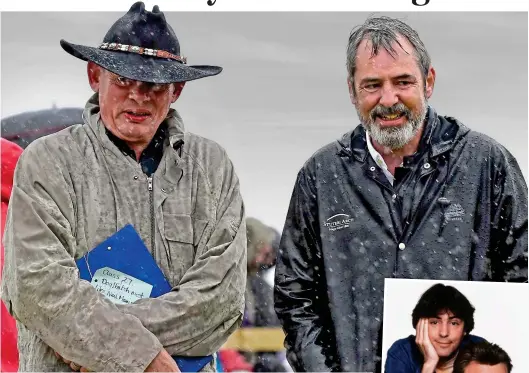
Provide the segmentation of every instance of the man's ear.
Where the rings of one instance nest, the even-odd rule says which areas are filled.
[[[173,83],[174,87],[173,95],[172,98],[171,102],[174,103],[180,96],[184,87],[186,82],[180,82],[176,83]]]
[[[100,80],[101,80],[102,68],[90,60],[87,65],[87,72],[89,83],[91,88],[95,93],[99,92]]]
[[[434,68],[430,67],[426,78],[425,91],[426,98],[429,99],[433,94],[434,87],[435,83],[436,73]]]
[[[356,105],[357,102],[356,97],[353,80],[351,79],[353,78],[349,77],[347,79],[348,88],[350,97],[350,99],[353,105]]]

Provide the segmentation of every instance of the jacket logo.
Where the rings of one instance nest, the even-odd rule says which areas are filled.
[[[327,219],[323,226],[327,227],[330,231],[334,231],[346,228],[348,228],[353,220],[350,216],[351,215],[343,214],[337,214]]]
[[[453,221],[462,221],[463,216],[465,215],[465,211],[461,205],[456,203],[454,204],[450,204],[446,209],[444,213],[444,217],[446,222]]]

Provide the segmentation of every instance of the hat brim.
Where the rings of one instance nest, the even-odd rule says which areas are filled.
[[[222,71],[222,67],[205,65],[187,65],[174,60],[142,55],[135,53],[116,51],[104,50],[97,48],[75,44],[63,40],[59,41],[63,49],[68,53],[76,57],[86,61],[91,61],[114,73],[127,78],[135,80],[161,84],[168,83],[185,82],[217,75]]]

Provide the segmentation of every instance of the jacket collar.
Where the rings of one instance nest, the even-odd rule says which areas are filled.
[[[453,146],[457,139],[465,135],[470,130],[454,118],[438,116],[436,112],[432,107],[428,107],[426,122],[419,146],[418,152],[429,152],[430,157],[436,157],[450,150]],[[366,158],[369,153],[367,145],[365,128],[359,124],[355,129],[345,134],[338,142],[338,155],[350,155],[361,162],[365,162]]]
[[[183,176],[183,170],[180,164],[181,160],[179,153],[184,143],[184,125],[182,119],[175,109],[170,109],[166,118],[163,122],[167,124],[167,131],[169,140],[166,144],[165,150],[156,174],[160,173],[163,189],[169,193]],[[114,154],[119,157],[123,157],[123,155],[116,145],[110,140],[106,132],[106,128],[101,120],[98,94],[96,93],[88,100],[83,113],[83,119],[86,125],[90,128],[105,150]],[[127,155],[127,161],[134,165],[135,167],[139,167],[137,162]]]
[[[119,152],[107,136],[105,127],[101,120],[98,93],[94,93],[87,102],[83,114],[83,120],[93,131],[106,149]],[[169,140],[169,144],[172,148],[177,144],[183,144],[185,129],[182,119],[176,110],[171,108],[164,122],[167,124],[167,128]]]

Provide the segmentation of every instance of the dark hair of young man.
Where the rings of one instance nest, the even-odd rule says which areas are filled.
[[[464,373],[467,366],[472,362],[473,362],[483,365],[488,365],[493,366],[502,363],[506,365],[508,373],[510,373],[512,369],[512,364],[509,355],[500,347],[498,345],[487,342],[482,342],[478,343],[470,343],[461,349],[458,354],[454,363],[454,368],[453,373]]]
[[[464,322],[464,332],[469,333],[474,327],[474,313],[475,309],[464,295],[454,287],[441,284],[436,284],[423,293],[412,313],[412,325],[415,328],[420,318],[432,318],[436,317],[440,314],[450,311],[456,317],[460,319]]]

